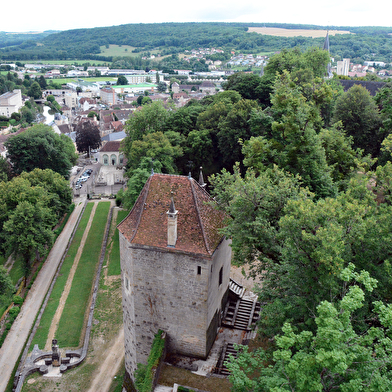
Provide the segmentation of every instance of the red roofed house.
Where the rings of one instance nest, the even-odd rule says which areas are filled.
[[[122,278],[125,339],[125,362],[127,375],[134,379],[134,372],[138,363],[146,363],[154,336],[160,329],[166,332],[169,344],[168,351],[201,358],[206,358],[214,342],[228,295],[230,272],[231,250],[229,242],[218,230],[224,226],[225,215],[207,203],[213,200],[200,184],[191,177],[162,174],[151,174],[129,215],[119,225]]]

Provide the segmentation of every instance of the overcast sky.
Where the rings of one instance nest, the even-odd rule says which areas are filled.
[[[146,1],[119,0],[107,3],[78,0],[69,0],[61,2],[55,2],[47,0],[37,0],[33,1],[21,0],[16,2],[5,0],[1,6],[1,14],[0,31],[17,32],[53,30],[65,30],[77,28],[87,28],[118,25],[130,23],[194,22],[206,22],[210,21],[229,22],[286,23],[311,24],[325,26],[392,26],[390,14],[386,9],[382,10],[377,4],[367,0],[327,0],[322,2],[313,0],[282,0],[278,1],[234,0],[199,0],[186,2],[182,0]]]

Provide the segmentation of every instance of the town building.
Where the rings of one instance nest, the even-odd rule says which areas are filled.
[[[337,61],[337,75],[341,75],[348,76],[349,69],[350,63],[350,59],[344,59],[341,61]]]
[[[19,110],[23,105],[21,90],[17,89],[12,92],[7,92],[1,95],[0,96],[0,115],[10,118],[12,114],[19,111]]]
[[[199,183],[189,176],[161,174],[152,174],[147,181],[134,206],[128,216],[119,224],[123,303],[125,339],[125,364],[127,376],[134,380],[134,373],[138,363],[146,363],[154,336],[159,329],[165,331],[168,339],[168,352],[201,358],[207,357],[216,337],[228,296],[229,288],[231,253],[229,242],[220,232],[225,222],[225,215],[212,206],[213,200],[205,190],[203,183]]]

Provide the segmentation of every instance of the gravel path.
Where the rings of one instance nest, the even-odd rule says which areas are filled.
[[[83,204],[81,201],[75,208],[62,232],[55,243],[35,281],[28,293],[23,305],[21,311],[12,326],[3,345],[0,350],[0,391],[4,392],[14,368],[23,349],[41,305],[58,267],[79,216],[83,208]]]

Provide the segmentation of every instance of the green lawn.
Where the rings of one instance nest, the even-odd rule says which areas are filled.
[[[110,207],[110,202],[100,202],[97,207],[91,227],[73,280],[72,284],[60,321],[59,326],[56,332],[56,337],[61,347],[77,347],[79,346],[84,323],[88,310],[88,305],[92,289],[96,269],[99,261],[101,250],[108,214]]]
[[[140,53],[132,53],[132,51],[136,48],[131,46],[125,45],[120,46],[118,45],[109,45],[109,49],[105,46],[101,46],[100,48],[101,52],[100,55],[105,56],[115,56],[113,57],[122,56],[140,56]]]
[[[88,203],[86,207],[67,254],[62,265],[59,275],[54,286],[47,305],[41,319],[40,324],[34,337],[30,349],[34,348],[34,344],[38,344],[41,349],[45,346],[52,320],[56,311],[70,271],[88,222],[93,207],[93,203]]]
[[[120,275],[121,273],[120,257],[119,242],[119,233],[117,228],[116,228],[109,244],[108,245],[106,255],[106,262],[108,266],[108,275],[111,276]],[[129,211],[125,210],[119,210],[116,221],[116,226],[126,217]]]
[[[9,275],[14,285],[16,285],[20,278],[22,278],[24,275],[24,262],[22,258],[23,257],[18,256],[15,261],[10,271],[9,270]]]

